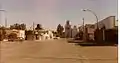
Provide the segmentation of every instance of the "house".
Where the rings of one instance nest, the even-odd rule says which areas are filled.
[[[110,43],[111,42],[117,43],[118,37],[118,33],[117,35],[118,31],[118,22],[119,21],[115,20],[115,16],[110,16],[100,21],[99,22],[94,24],[95,25],[95,29],[97,29],[97,24],[98,24],[99,29],[99,33],[97,33],[96,37],[97,37],[99,42],[104,42],[105,41]]]

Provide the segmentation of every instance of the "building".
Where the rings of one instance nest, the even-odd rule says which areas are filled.
[[[10,40],[12,39],[9,37],[16,37],[14,38],[16,39],[12,38],[14,40],[19,39],[23,39],[21,40],[25,39],[25,30],[14,30],[16,29],[11,30],[6,28],[7,29],[2,29],[4,30],[0,29],[0,41],[2,41],[7,40],[5,41]]]
[[[102,20],[97,23],[95,23],[95,28],[96,30],[97,26],[98,23],[98,27],[101,28],[104,26],[105,26],[105,29],[113,29],[117,24],[116,19],[115,21],[115,16],[110,16]]]
[[[98,24],[99,29],[99,33],[96,35],[95,35],[98,39],[99,42],[105,42],[103,41],[108,42],[110,43],[111,42],[116,42],[117,44],[118,37],[118,33],[117,35],[118,31],[118,22],[119,21],[115,20],[115,16],[110,16],[106,18],[98,22],[98,23],[95,23],[95,29],[97,29],[97,24]]]
[[[85,24],[85,26],[83,26],[83,25],[79,27],[79,31],[82,31],[83,33],[83,39],[86,41],[90,40],[94,40],[94,34],[95,28],[94,24]]]
[[[7,35],[8,35],[12,33],[18,34],[16,35],[18,36],[16,37],[21,38],[25,39],[25,30],[18,30],[12,29],[14,30],[6,30]]]
[[[43,30],[35,30],[35,39],[38,40],[44,40],[49,39],[53,39],[53,34],[52,30],[48,30],[47,29]]]
[[[86,24],[85,27],[85,34],[86,40],[89,40],[87,41],[92,40],[93,42],[94,38],[94,34],[95,28],[94,24]]]

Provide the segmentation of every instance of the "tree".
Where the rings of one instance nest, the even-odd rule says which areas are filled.
[[[42,30],[43,29],[41,24],[37,24],[37,27],[34,29],[38,30]]]
[[[22,23],[24,24],[20,24],[16,23],[17,24],[10,25],[10,29],[14,29],[21,30],[25,30],[26,28],[26,24]]]
[[[58,33],[61,32],[61,27],[60,23],[57,27],[57,31]]]
[[[18,30],[20,29],[20,24],[16,23],[17,24],[14,24],[15,29],[19,29]]]
[[[59,36],[61,36],[63,32],[64,29],[62,25],[61,27],[60,23],[57,27],[57,32]]]
[[[10,29],[14,29],[15,27],[12,25],[10,25]]]
[[[61,27],[61,31],[63,32],[64,31],[64,27],[62,25]]]
[[[21,29],[24,30],[26,29],[26,23],[25,25],[24,23],[20,25]]]
[[[5,37],[6,33],[5,29],[7,28],[3,27],[0,27],[0,40],[3,40]]]

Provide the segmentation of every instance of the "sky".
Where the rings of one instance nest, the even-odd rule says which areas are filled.
[[[85,20],[85,24],[87,24],[96,23],[96,19],[94,15],[92,13],[88,12],[83,12],[82,9],[89,9],[93,11],[97,14],[99,21],[109,16],[116,16],[116,21],[118,16],[117,9],[117,0],[0,0],[0,9],[3,9],[7,11],[6,15],[7,17],[8,25],[18,23],[23,23],[27,24],[28,27],[31,27],[33,22],[36,24],[42,24],[43,27],[48,28],[56,28],[58,24],[60,24],[64,26],[66,20],[70,20],[71,24],[74,25],[82,25],[82,18],[86,19]],[[0,12],[0,22],[3,26],[4,24],[5,19],[5,14],[4,12]]]

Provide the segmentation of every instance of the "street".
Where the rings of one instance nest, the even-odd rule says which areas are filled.
[[[117,46],[82,46],[76,45],[73,43],[69,43],[64,39],[61,39],[57,40],[53,40],[37,41],[26,41],[21,43],[19,42],[1,42],[1,61],[0,63],[117,63]]]

